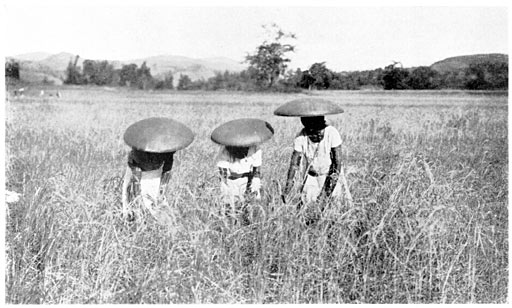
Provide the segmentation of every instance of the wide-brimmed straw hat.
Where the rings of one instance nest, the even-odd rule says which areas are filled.
[[[248,147],[262,143],[270,139],[274,135],[274,130],[270,124],[262,120],[251,118],[244,118],[230,121],[223,124],[218,127],[212,132],[211,137],[212,141],[221,145],[227,146],[244,147]]]
[[[302,98],[287,102],[275,110],[274,114],[279,116],[298,117],[310,117],[321,116],[331,114],[337,114],[345,112],[339,105],[331,101],[323,99],[315,98]]]
[[[158,153],[163,153],[174,152],[184,148],[191,144],[194,138],[194,134],[188,127],[181,123],[170,118],[158,117],[154,117],[139,121],[129,126],[124,134],[124,140],[126,144],[138,150],[147,152]]]

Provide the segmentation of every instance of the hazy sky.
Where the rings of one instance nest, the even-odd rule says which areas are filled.
[[[93,1],[71,6],[65,2],[45,2],[47,6],[35,6],[38,2],[7,2],[3,6],[7,30],[5,36],[5,55],[12,55],[40,51],[55,53],[63,51],[78,54],[83,58],[115,60],[126,60],[164,54],[185,56],[194,58],[225,57],[240,61],[266,38],[261,24],[277,23],[283,30],[297,34],[296,50],[289,67],[307,69],[312,63],[325,61],[328,68],[336,71],[372,69],[388,65],[393,60],[402,62],[404,67],[427,65],[451,56],[485,53],[508,53],[508,6],[497,7],[495,1],[485,2],[495,7],[475,7],[442,6],[415,7],[367,6],[363,7],[329,6],[299,7],[303,2],[275,1],[253,2],[253,4],[263,3],[267,6],[253,6],[235,7],[225,3],[209,7],[192,2],[193,7],[161,6],[161,2],[131,1],[129,6],[118,2],[101,1],[102,5]],[[273,3],[279,6],[268,6]]]

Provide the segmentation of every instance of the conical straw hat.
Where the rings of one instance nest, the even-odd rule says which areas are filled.
[[[129,126],[124,134],[124,140],[126,144],[138,150],[156,153],[161,153],[174,152],[188,146],[194,140],[194,135],[192,131],[183,124],[172,119],[160,117],[155,117],[139,121]]]
[[[330,114],[334,114],[343,113],[344,111],[339,105],[331,101],[323,99],[313,98],[302,98],[287,102],[275,110],[274,114],[279,116],[300,117],[306,117],[321,116]]]
[[[270,124],[262,120],[250,118],[244,118],[242,119],[238,119],[227,122],[221,125],[214,130],[211,135],[211,139],[215,142],[222,145],[229,146],[247,147],[265,142],[273,136],[274,130]]]

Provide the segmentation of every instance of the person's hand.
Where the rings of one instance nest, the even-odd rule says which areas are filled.
[[[261,188],[261,179],[257,177],[256,177],[252,179],[251,187],[251,191],[254,192],[259,192]]]
[[[123,202],[122,217],[128,221],[129,222],[131,222],[135,220],[135,215],[132,209],[129,208],[129,206],[127,198],[123,198]]]
[[[261,195],[260,191],[253,191],[251,188],[251,191],[247,190],[245,191],[244,195],[244,199],[248,201],[257,200],[261,200]]]

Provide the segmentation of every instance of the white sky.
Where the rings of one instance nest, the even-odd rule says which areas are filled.
[[[337,71],[373,69],[389,65],[393,60],[402,62],[404,67],[428,65],[451,56],[485,53],[508,53],[508,8],[504,1],[480,1],[490,7],[477,6],[467,1],[453,2],[461,6],[404,6],[396,2],[391,2],[393,6],[380,7],[363,2],[364,7],[331,6],[337,2],[323,2],[313,7],[297,7],[304,2],[262,1],[248,3],[256,6],[235,7],[237,2],[212,2],[215,6],[205,7],[209,2],[202,1],[184,2],[193,7],[164,6],[162,1],[129,1],[129,6],[120,1],[90,1],[72,5],[63,1],[44,1],[46,7],[34,1],[6,1],[3,8],[5,27],[5,56],[40,51],[56,53],[65,51],[91,59],[126,60],[164,54],[185,56],[194,58],[227,57],[241,62],[247,53],[252,53],[265,37],[261,25],[276,22],[283,30],[297,34],[295,54],[290,55],[292,62],[288,67],[306,69],[315,62],[326,62],[329,69]],[[451,1],[442,1],[437,4],[442,5]],[[433,2],[416,2],[422,5]],[[362,5],[358,2],[351,5]]]

